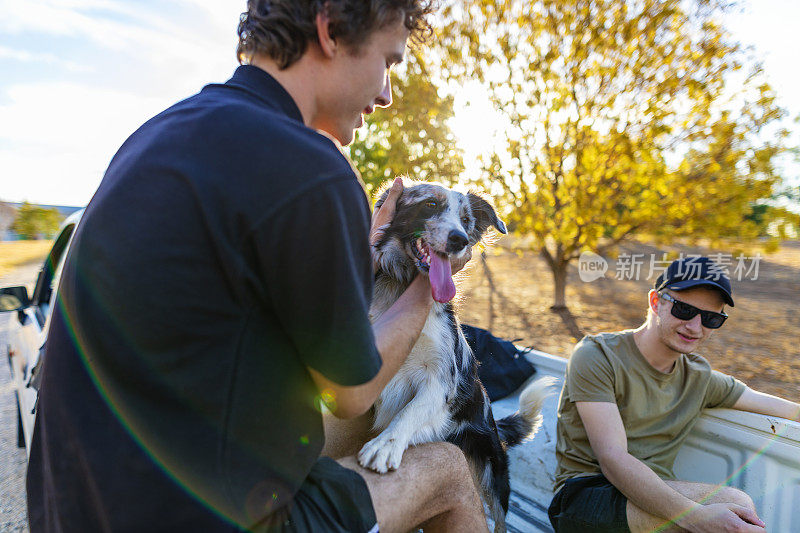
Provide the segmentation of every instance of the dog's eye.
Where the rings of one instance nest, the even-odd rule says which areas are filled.
[[[463,215],[461,220],[464,226],[466,227],[470,226],[469,225],[470,220],[468,215]]]
[[[428,208],[435,209],[437,206],[438,208],[438,202],[434,200],[429,200],[424,203],[424,206]]]

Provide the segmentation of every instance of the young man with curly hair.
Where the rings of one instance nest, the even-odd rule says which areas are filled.
[[[352,457],[320,458],[324,442],[321,402],[343,420],[362,416],[407,357],[421,330],[431,305],[430,281],[421,276],[375,325],[367,320],[373,274],[370,247],[390,218],[403,185],[396,183],[384,208],[372,217],[361,183],[336,144],[348,144],[367,113],[391,103],[390,68],[402,60],[408,37],[421,38],[431,6],[422,0],[250,0],[239,27],[239,67],[227,83],[212,85],[149,120],[125,142],[113,159],[73,238],[46,344],[40,398],[28,473],[30,531],[229,531],[233,530],[344,531],[406,531],[422,524],[432,530],[462,531],[487,530],[482,508],[462,452],[447,443],[432,443],[407,450],[401,470],[382,476],[363,470]]]

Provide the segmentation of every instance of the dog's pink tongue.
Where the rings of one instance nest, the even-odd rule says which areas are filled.
[[[452,277],[451,266],[448,258],[444,258],[433,251],[429,250],[430,263],[429,268],[429,277],[432,288],[432,295],[434,300],[441,303],[446,303],[453,299],[456,293],[456,289]]]

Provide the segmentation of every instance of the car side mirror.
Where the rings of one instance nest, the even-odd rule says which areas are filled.
[[[0,312],[20,311],[30,306],[31,304],[26,287],[22,286],[16,286],[14,287],[8,287],[0,288]]]

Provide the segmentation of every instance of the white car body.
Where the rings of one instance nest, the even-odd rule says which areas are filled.
[[[46,338],[51,312],[51,306],[54,302],[60,273],[73,234],[82,214],[82,210],[68,217],[60,229],[52,248],[39,271],[30,301],[30,305],[18,311],[3,311],[12,314],[9,321],[7,354],[11,369],[12,385],[15,389],[19,410],[19,445],[24,445],[29,455],[35,419],[35,408],[38,395],[33,378],[40,358],[40,350]]]

